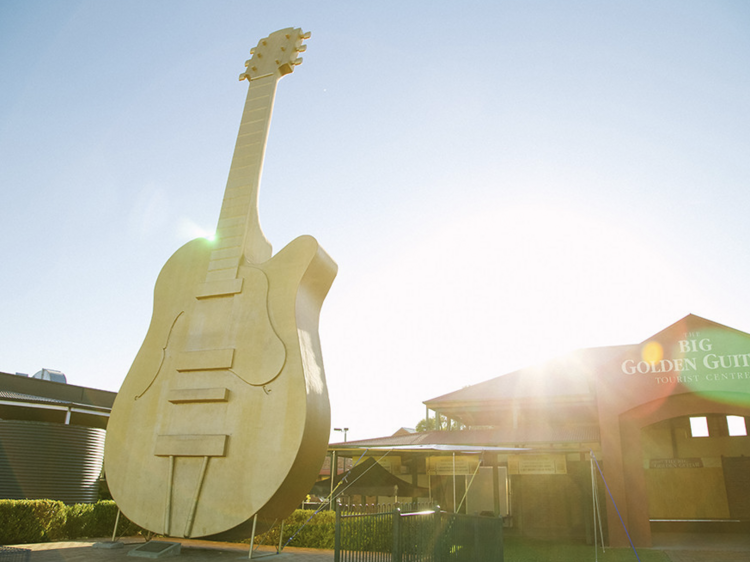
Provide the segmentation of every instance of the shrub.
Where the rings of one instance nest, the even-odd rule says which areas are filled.
[[[45,542],[64,538],[64,528],[66,520],[67,508],[62,502],[49,500],[0,500],[0,544],[15,544]]]
[[[118,508],[113,501],[100,501],[94,504],[79,504],[68,506],[68,513],[64,531],[66,539],[92,538],[97,537],[110,537],[114,530],[114,524],[117,517]],[[118,523],[117,535],[120,536],[137,534],[143,530],[131,522],[121,513]]]
[[[94,504],[78,504],[67,506],[61,502],[48,500],[0,500],[0,544],[12,544],[35,543],[62,540],[111,536],[118,510],[113,501],[101,501]],[[121,515],[118,524],[117,535],[121,536],[142,533],[142,529]]]
[[[335,536],[335,511],[321,511],[316,514],[311,510],[295,510],[292,515],[284,521],[284,534],[282,546],[289,546],[324,549],[333,549]],[[278,524],[264,534],[256,536],[255,541],[256,546],[260,544],[277,546],[279,542],[280,525]],[[293,535],[294,539],[287,545],[287,542]],[[249,538],[243,542],[250,542]]]
[[[100,538],[111,537],[118,510],[114,501],[100,501],[94,504],[77,504],[67,506],[61,502],[48,500],[0,500],[0,544],[8,545],[88,538]],[[334,549],[335,511],[323,511],[316,514],[311,510],[297,510],[284,522],[284,545],[294,536],[289,546],[329,549]],[[148,533],[121,514],[117,529],[117,536],[129,536]],[[255,544],[278,545],[280,528],[278,524],[267,533],[256,536]]]

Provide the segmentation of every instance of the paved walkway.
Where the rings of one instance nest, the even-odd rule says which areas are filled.
[[[12,548],[22,548],[31,550],[31,562],[134,562],[135,557],[128,557],[128,553],[144,542],[141,538],[124,538],[122,548],[93,548],[97,541],[82,541],[60,542],[20,545],[13,545]],[[233,543],[223,543],[195,540],[171,539],[167,542],[181,542],[182,548],[179,558],[179,562],[234,562],[238,560],[248,560],[248,545],[241,545]],[[252,560],[259,560],[297,562],[333,562],[334,554],[332,550],[325,550],[287,547],[280,554],[276,554],[276,548],[262,546],[253,551]]]
[[[739,534],[720,534],[654,533],[652,537],[654,549],[661,550],[668,554],[672,562],[750,562],[750,536]]]
[[[664,551],[672,562],[750,562],[750,537],[742,535],[688,535],[670,534],[654,536],[654,550]],[[141,538],[123,538],[123,548],[92,548],[97,541],[56,542],[25,545],[13,545],[14,548],[23,548],[31,550],[31,562],[134,562],[134,557],[128,557],[128,552],[144,542]],[[234,562],[248,559],[248,546],[234,543],[223,543],[185,539],[169,539],[169,542],[180,542],[183,547],[178,562]],[[279,555],[274,548],[264,546],[254,550],[252,560],[296,562],[334,562],[333,550],[324,550],[287,547]]]

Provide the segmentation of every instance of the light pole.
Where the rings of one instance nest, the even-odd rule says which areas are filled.
[[[334,428],[334,432],[335,431],[343,432],[344,436],[344,442],[347,442],[347,433],[349,429],[350,428],[345,427],[343,428]]]

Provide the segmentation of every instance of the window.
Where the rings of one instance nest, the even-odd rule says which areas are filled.
[[[709,437],[709,432],[707,419],[704,415],[700,417],[690,417],[691,437]]]
[[[745,418],[743,416],[727,415],[726,417],[728,429],[729,436],[747,436],[747,431]]]

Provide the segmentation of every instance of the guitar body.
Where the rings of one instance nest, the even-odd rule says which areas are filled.
[[[205,281],[215,243],[202,239],[193,240],[177,251],[163,267],[155,287],[153,316],[145,339],[115,401],[107,432],[105,463],[108,485],[122,512],[134,523],[159,534],[190,537],[248,538],[253,516],[258,515],[258,531],[286,517],[312,488],[324,459],[330,427],[330,410],[318,335],[318,314],[338,268],[313,237],[301,236],[263,264],[240,263],[236,278],[207,289]]]

